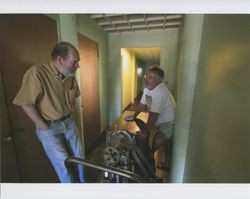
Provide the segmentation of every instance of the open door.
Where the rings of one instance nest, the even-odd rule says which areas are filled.
[[[44,152],[41,144],[36,136],[35,127],[33,123],[24,112],[21,107],[11,104],[21,86],[24,73],[32,64],[48,62],[50,59],[50,51],[57,42],[57,26],[56,21],[44,15],[32,14],[2,14],[0,17],[0,27],[2,27],[0,34],[0,47],[1,57],[0,70],[2,74],[2,81],[4,89],[4,95],[3,99],[6,99],[6,103],[3,110],[6,112],[4,117],[1,116],[1,121],[7,122],[7,123],[1,123],[1,128],[2,140],[6,144],[1,144],[2,153],[5,155],[1,157],[1,162],[6,161],[3,159],[7,156],[16,157],[16,162],[13,158],[11,164],[17,164],[15,165],[1,164],[2,168],[2,171],[7,172],[3,175],[10,176],[16,166],[18,169],[21,182],[29,183],[36,182],[40,183],[45,182],[59,182],[53,168]],[[15,149],[5,146],[8,141],[13,144]],[[5,182],[14,181],[6,177]],[[16,182],[20,180],[15,177]],[[9,118],[9,127],[7,120]],[[12,155],[14,151],[16,155]]]
[[[98,47],[97,43],[81,34],[78,34],[78,45],[80,56],[80,68],[81,84],[80,82],[81,90],[81,95],[83,120],[84,136],[84,142],[85,150],[86,154],[88,154],[97,140],[101,136],[100,127],[100,111],[99,88],[99,75],[98,52]]]

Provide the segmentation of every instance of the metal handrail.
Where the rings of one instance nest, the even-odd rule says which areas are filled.
[[[70,165],[70,163],[74,163],[83,165],[87,166],[100,170],[105,171],[121,176],[128,178],[138,183],[144,183],[148,182],[147,180],[129,171],[123,170],[118,168],[110,167],[103,165],[98,164],[90,162],[89,160],[77,158],[78,157],[69,157],[65,160],[65,164],[68,169]]]

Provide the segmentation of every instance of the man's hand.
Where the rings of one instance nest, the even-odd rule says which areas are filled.
[[[141,112],[145,110],[146,108],[146,104],[139,103],[136,107],[135,113],[132,115],[126,116],[125,119],[127,121],[134,121],[136,118],[140,113]]]
[[[44,120],[34,105],[26,105],[22,106],[23,109],[28,116],[35,124],[37,128],[43,129],[45,129],[43,130],[48,129],[49,126]]]
[[[39,122],[35,124],[37,128],[44,130],[48,129],[49,127],[49,125],[47,123],[43,122]]]

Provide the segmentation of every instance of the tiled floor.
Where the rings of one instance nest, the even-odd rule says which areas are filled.
[[[104,149],[106,145],[105,142],[105,136],[102,136],[100,140],[99,140],[95,149],[88,155],[87,155],[86,159],[92,162],[92,163],[104,165],[103,152]],[[86,182],[89,183],[100,183],[102,180],[103,175],[102,171],[92,168],[85,166],[85,174]]]

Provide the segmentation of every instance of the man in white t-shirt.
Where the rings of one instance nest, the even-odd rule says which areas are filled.
[[[164,71],[160,68],[156,66],[152,66],[154,67],[150,67],[146,74],[146,88],[144,88],[142,97],[140,102],[136,108],[135,114],[131,116],[124,118],[128,121],[134,121],[138,114],[143,111],[148,111],[149,115],[148,120],[146,124],[146,128],[150,135],[153,139],[152,150],[155,150],[157,143],[159,144],[163,143],[168,146],[164,147],[168,150],[168,153],[170,153],[171,142],[170,142],[173,135],[173,129],[176,103],[172,95],[168,89],[162,81],[164,77]],[[165,164],[169,164],[169,160],[168,162]],[[169,165],[166,166],[169,167]]]

